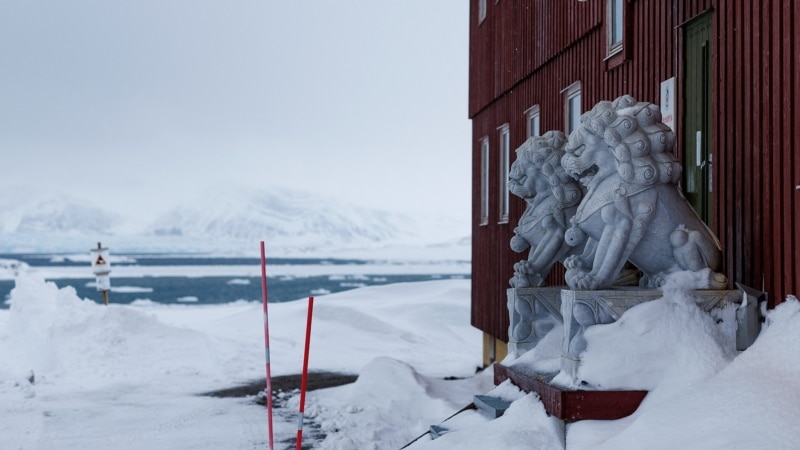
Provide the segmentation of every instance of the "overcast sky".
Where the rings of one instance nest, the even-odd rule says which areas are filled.
[[[434,212],[468,218],[470,201],[470,125],[467,116],[468,2],[461,0],[327,0],[285,1],[261,0],[4,0],[0,5],[0,161],[0,188],[6,191],[35,185],[83,197],[90,195],[97,204],[143,213],[210,185],[282,186],[325,193],[357,204],[419,214]]]

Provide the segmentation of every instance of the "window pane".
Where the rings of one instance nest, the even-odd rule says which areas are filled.
[[[610,26],[610,44],[613,45],[622,41],[623,37],[623,0],[610,0],[610,4],[611,10],[609,15],[611,23]]]
[[[489,144],[488,139],[484,138],[481,144],[481,219],[481,223],[485,223],[488,221],[489,201]]]
[[[529,130],[530,136],[540,136],[540,119],[539,114],[534,114],[530,116],[529,125]]]
[[[500,142],[500,194],[500,220],[502,221],[507,220],[509,208],[508,209],[509,199],[508,185],[509,169],[510,138],[508,128],[504,127],[501,131]]]
[[[580,123],[581,109],[581,93],[579,92],[569,97],[568,102],[568,134],[575,130]]]

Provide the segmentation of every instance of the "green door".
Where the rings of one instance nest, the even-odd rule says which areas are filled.
[[[684,170],[683,190],[687,199],[706,223],[711,225],[712,157],[710,152],[712,139],[711,126],[711,13],[706,13],[685,25],[684,38],[684,66],[685,70],[683,84],[684,88],[683,157]]]

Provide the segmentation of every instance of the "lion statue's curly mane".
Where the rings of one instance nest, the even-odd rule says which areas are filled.
[[[582,116],[580,126],[570,135],[561,164],[568,173],[587,187],[587,191],[571,222],[572,226],[564,236],[570,244],[585,244],[584,253],[567,258],[567,283],[574,289],[597,289],[610,286],[628,259],[644,273],[641,283],[644,287],[659,287],[667,274],[678,271],[710,269],[709,287],[719,288],[727,284],[727,279],[717,271],[721,263],[721,253],[717,239],[701,220],[683,196],[678,185],[681,175],[681,165],[673,154],[674,134],[662,121],[659,106],[639,101],[627,95],[610,102],[604,101]]]
[[[599,103],[584,117],[576,135],[570,136],[569,149],[573,149],[580,145],[582,140],[577,137],[602,138],[616,159],[616,169],[622,179],[629,183],[641,185],[651,185],[659,183],[677,183],[680,179],[682,168],[673,156],[674,134],[661,121],[662,117],[658,106],[650,103],[637,103],[632,96],[623,96],[612,102],[604,101]]]

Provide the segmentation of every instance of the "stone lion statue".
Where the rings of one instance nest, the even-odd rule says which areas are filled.
[[[661,120],[660,108],[652,103],[638,102],[627,94],[611,102],[603,101],[582,116],[580,126],[570,135],[561,164],[567,172],[586,186],[587,191],[571,221],[572,225],[565,235],[565,240],[572,245],[585,245],[583,253],[570,256],[565,262],[567,284],[575,290],[594,290],[610,286],[629,259],[642,273],[640,287],[658,288],[666,275],[677,271],[710,269],[709,288],[726,288],[728,279],[720,273],[721,253],[719,242],[684,197],[678,184],[682,168],[672,153],[674,134]]]
[[[530,248],[528,258],[519,262],[514,265],[515,273],[508,283],[513,287],[541,287],[556,261],[563,262],[568,255],[577,250],[565,242],[563,236],[569,224],[569,219],[573,216],[582,197],[582,188],[579,183],[567,174],[561,166],[560,161],[564,154],[563,148],[566,143],[566,136],[558,131],[550,131],[541,136],[531,137],[516,150],[517,157],[510,170],[509,177],[509,192],[526,200],[527,206],[516,227],[510,245],[515,252],[522,252]]]

